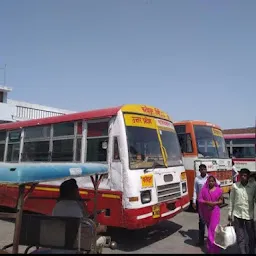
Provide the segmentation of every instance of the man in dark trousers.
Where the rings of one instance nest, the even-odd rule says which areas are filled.
[[[202,164],[199,167],[200,176],[195,177],[194,184],[193,203],[193,207],[196,211],[198,208],[198,202],[197,200],[200,192],[202,188],[207,180],[208,175],[207,174],[207,170],[206,165]],[[199,237],[197,243],[198,246],[203,246],[204,244],[205,226],[205,224],[198,211],[199,221]]]
[[[255,239],[254,220],[254,208],[256,196],[256,185],[255,180],[249,181],[250,175],[250,171],[244,168],[240,170],[239,174],[240,178],[240,182],[234,183],[230,195],[230,199],[228,220],[231,222],[233,216],[234,220],[234,224],[237,240],[238,246],[241,254],[254,254],[254,243]],[[247,250],[246,232],[248,236],[248,244],[249,250]]]

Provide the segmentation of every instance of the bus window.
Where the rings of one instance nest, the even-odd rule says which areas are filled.
[[[75,161],[80,162],[81,160],[81,138],[77,138],[76,147],[76,156]]]
[[[49,138],[50,136],[50,125],[46,126],[42,126],[32,127],[25,128],[24,133],[24,140],[30,140],[34,139],[37,140],[41,138]]]
[[[5,132],[0,132],[0,161],[4,161],[4,157],[5,145],[6,136],[6,132],[4,131]]]
[[[253,146],[249,146],[247,147],[233,147],[233,156],[236,158],[250,158],[255,157],[255,147]]]
[[[67,136],[74,135],[74,122],[64,122],[66,123],[62,123],[54,124],[53,127],[53,135],[54,137],[63,136]]]
[[[185,134],[186,132],[186,125],[176,125],[174,126],[177,134]]]
[[[64,161],[71,162],[73,161],[73,139],[67,139],[63,140],[57,140],[53,141],[52,160],[54,162],[60,162]]]
[[[31,142],[24,142],[22,157],[22,159],[21,161],[31,162],[38,161],[49,161],[49,141],[33,141]]]
[[[86,161],[91,162],[106,162],[107,160],[107,149],[105,149],[102,147],[102,143],[104,142],[108,142],[108,138],[88,138],[87,141],[87,154]]]
[[[82,135],[82,121],[78,121],[80,122],[77,122],[77,135]]]
[[[105,122],[88,123],[88,128],[87,137],[95,137],[104,136],[108,136],[108,122],[104,121]]]
[[[178,134],[178,137],[182,153],[191,153],[193,152],[192,141],[191,136],[188,132],[188,134]]]
[[[232,141],[233,145],[246,144],[255,144],[255,139],[253,138],[241,138],[237,139],[232,139]],[[227,139],[226,140],[227,142]]]
[[[7,155],[7,162],[18,162],[19,160],[20,142],[21,131],[20,130],[17,130],[9,132],[9,139]]]
[[[119,149],[118,140],[116,136],[114,139],[113,154],[113,160],[115,161],[119,161],[120,160]]]
[[[1,162],[5,159],[4,158],[5,144],[2,144],[1,142],[0,147],[0,160]]]
[[[231,149],[229,146],[227,147],[229,158],[232,158]]]
[[[43,125],[45,126],[28,127],[24,129],[24,143],[21,161],[27,162],[42,161],[49,161],[49,154],[50,134],[50,130],[51,126],[49,125]]]
[[[104,142],[108,144],[108,121],[103,120],[105,121],[100,122],[88,123],[87,130],[87,152],[86,161],[93,162],[106,162],[107,160],[107,149],[103,147]]]

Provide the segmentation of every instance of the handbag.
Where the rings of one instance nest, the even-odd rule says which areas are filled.
[[[234,227],[233,227],[230,222],[227,226],[218,225],[215,230],[214,243],[217,246],[223,249],[227,249],[230,246],[234,245],[236,242],[236,235]]]

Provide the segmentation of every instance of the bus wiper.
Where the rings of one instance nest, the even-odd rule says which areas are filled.
[[[163,150],[165,157],[164,161],[165,167],[168,167],[168,163],[167,165],[168,161],[168,155],[165,147],[162,145]]]
[[[159,163],[159,162],[156,161],[158,160],[154,160],[154,161],[151,167],[148,167],[144,169],[144,173],[145,173],[150,169],[152,168],[152,170],[156,168],[157,167],[164,167],[164,165]]]

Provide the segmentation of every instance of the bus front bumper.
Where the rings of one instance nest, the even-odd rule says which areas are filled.
[[[150,226],[154,225],[164,220],[170,219],[172,218],[182,211],[187,209],[190,205],[189,195],[186,195],[180,198],[179,198],[174,201],[170,202],[166,202],[160,203],[156,205],[149,206],[138,209],[125,209],[124,212],[124,228],[129,229],[141,229]]]

